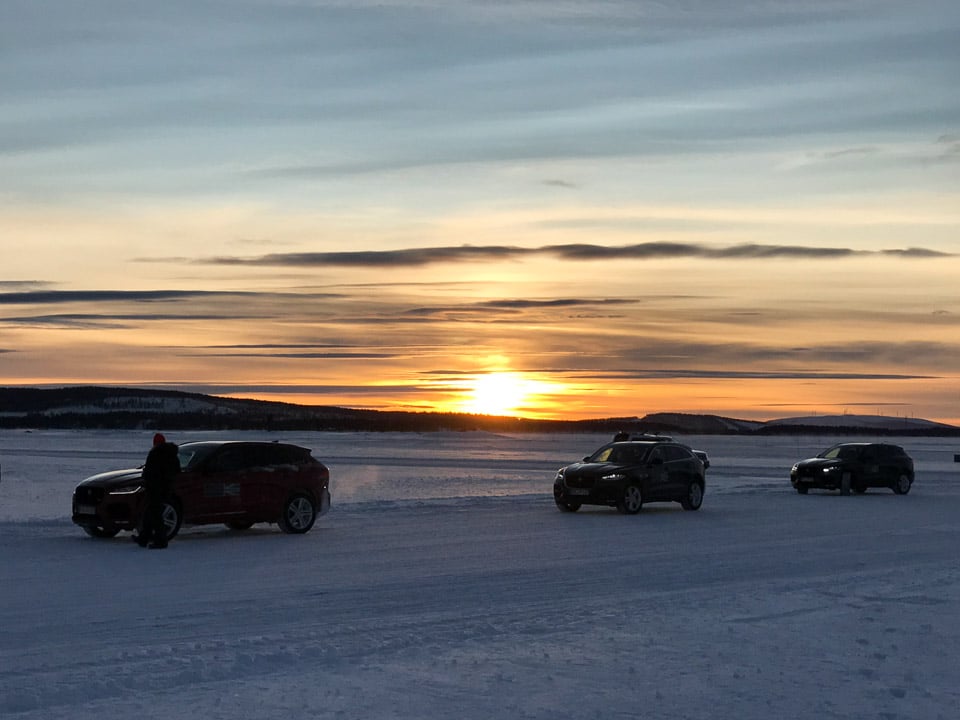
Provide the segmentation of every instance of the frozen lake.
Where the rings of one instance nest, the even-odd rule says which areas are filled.
[[[238,718],[581,718],[954,720],[960,701],[960,466],[956,439],[899,438],[916,462],[917,482],[907,497],[876,489],[863,496],[797,495],[788,484],[789,466],[839,439],[828,437],[739,438],[714,436],[679,438],[712,455],[703,510],[685,513],[676,505],[651,505],[631,518],[601,507],[564,515],[553,507],[551,492],[554,471],[608,440],[598,435],[386,434],[286,433],[269,436],[306,445],[331,468],[333,508],[306,536],[288,536],[267,525],[239,534],[214,526],[187,529],[162,553],[140,550],[123,534],[112,540],[92,540],[69,521],[70,495],[75,482],[98,471],[141,464],[153,431],[145,432],[0,432],[0,717],[21,720],[185,717],[222,720]],[[264,437],[264,433],[167,433],[174,442],[207,437]]]
[[[342,433],[187,432],[167,434],[173,442],[214,438],[265,438],[292,442],[308,447],[330,468],[334,508],[339,504],[550,494],[556,469],[588,454],[611,438],[607,435],[547,434],[502,435],[485,433]],[[4,430],[0,432],[0,520],[69,517],[69,500],[75,483],[102,470],[140,466],[152,440],[152,431],[42,431]],[[712,464],[708,474],[708,493],[789,490],[788,475],[793,461],[814,455],[834,442],[874,438],[693,436],[676,438],[710,454]],[[919,488],[949,485],[960,473],[960,464],[952,462],[954,453],[960,451],[960,438],[890,438],[905,447],[915,460]]]

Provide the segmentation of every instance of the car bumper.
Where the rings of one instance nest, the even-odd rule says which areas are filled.
[[[556,499],[569,503],[574,503],[596,505],[615,505],[622,495],[622,489],[620,485],[615,483],[596,485],[591,488],[583,488],[569,487],[564,484],[557,483],[554,487],[554,495]]]
[[[120,500],[113,500],[109,497],[98,504],[91,504],[75,498],[72,505],[72,520],[77,526],[109,529],[130,530],[135,529],[139,516],[139,505],[135,502]]]
[[[810,488],[825,489],[840,489],[842,484],[842,474],[838,473],[834,474],[821,474],[815,475],[791,475],[791,483],[795,489],[799,486]]]
[[[331,496],[328,488],[324,488],[320,495],[320,505],[318,509],[317,517],[325,515],[330,511],[331,505]]]

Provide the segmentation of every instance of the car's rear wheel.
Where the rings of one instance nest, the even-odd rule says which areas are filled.
[[[84,531],[90,536],[96,538],[105,538],[107,539],[115,537],[118,533],[120,529],[109,529],[97,526],[83,526]]]
[[[254,523],[251,521],[230,521],[225,523],[226,527],[232,530],[241,531],[247,530],[252,527]]]
[[[178,503],[175,500],[165,501],[162,513],[162,523],[166,533],[166,538],[168,541],[177,535],[182,525],[182,512]]]
[[[694,481],[689,484],[686,495],[680,501],[684,510],[695,511],[701,507],[704,494],[704,489],[700,482]]]
[[[297,494],[288,499],[285,503],[278,524],[285,533],[302,534],[310,530],[316,520],[316,508],[314,503],[307,495]]]
[[[617,502],[617,508],[621,513],[628,514],[635,514],[639,512],[643,503],[642,491],[640,487],[634,484],[628,484],[624,489],[621,499]]]
[[[555,497],[555,503],[560,510],[564,512],[575,512],[579,510],[582,504],[574,502],[569,502],[558,497]]]
[[[899,495],[906,495],[910,491],[912,484],[911,479],[905,474],[900,474],[893,487],[894,492]]]

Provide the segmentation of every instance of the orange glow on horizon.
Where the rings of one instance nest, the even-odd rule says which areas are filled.
[[[738,379],[617,381],[613,380],[543,380],[531,374],[513,371],[495,371],[468,376],[461,381],[430,387],[398,397],[389,392],[358,395],[318,394],[262,390],[247,392],[214,393],[222,396],[281,402],[310,406],[329,406],[386,411],[456,413],[552,420],[578,420],[643,417],[655,413],[705,414],[759,422],[785,417],[815,415],[869,415],[923,419],[960,426],[956,413],[919,413],[901,399],[905,396],[939,395],[936,383],[922,389],[920,382],[860,383],[853,381],[819,381]]]

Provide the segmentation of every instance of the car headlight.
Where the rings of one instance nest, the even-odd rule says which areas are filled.
[[[627,478],[627,475],[623,473],[613,473],[604,475],[599,478],[603,481],[621,481]]]
[[[826,474],[838,472],[840,471],[840,467],[838,466],[829,466],[831,467],[826,467],[822,469],[822,472]]]
[[[562,481],[564,478],[564,470],[563,468],[559,470],[558,469],[555,479],[555,481]]]
[[[135,494],[143,490],[143,486],[139,484],[135,485],[125,486],[113,489],[109,491],[109,495],[128,495]]]
[[[798,469],[798,463],[792,466],[791,471],[792,473],[796,473]]]

